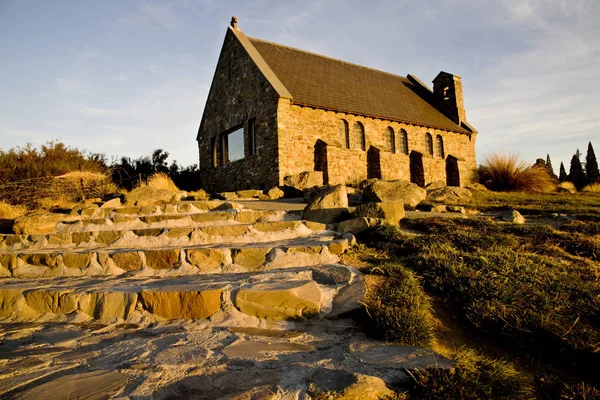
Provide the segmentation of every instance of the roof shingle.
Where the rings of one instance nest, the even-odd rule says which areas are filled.
[[[291,94],[293,103],[350,113],[376,117],[469,134],[469,132],[456,124],[417,93],[422,90],[405,77],[400,76],[346,62],[255,38],[247,37],[267,64]]]

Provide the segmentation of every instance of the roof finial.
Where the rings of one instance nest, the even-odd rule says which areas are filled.
[[[232,28],[237,29],[237,25],[238,19],[236,16],[232,16],[230,24]]]

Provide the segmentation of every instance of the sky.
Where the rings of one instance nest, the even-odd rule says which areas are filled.
[[[461,76],[468,122],[479,131],[476,148],[479,163],[492,152],[516,152],[527,163],[550,154],[556,174],[561,160],[567,168],[573,154],[578,147],[584,156],[590,140],[600,153],[600,0],[310,0],[294,1],[272,0],[241,1],[211,0],[0,0],[0,150],[31,143],[36,147],[49,140],[60,139],[67,145],[112,156],[140,157],[160,148],[170,152],[169,159],[185,166],[198,162],[196,135],[224,36],[232,15],[239,17],[238,28],[252,36],[405,76],[410,73],[429,84],[441,70]]]

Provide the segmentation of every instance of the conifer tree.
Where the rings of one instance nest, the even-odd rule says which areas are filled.
[[[562,161],[560,165],[559,180],[560,182],[564,182],[568,180],[568,177],[563,163]]]
[[[557,176],[554,172],[551,160],[549,154],[547,154],[546,161],[546,167],[551,175],[552,176],[553,176],[556,180]]]
[[[586,166],[585,168],[586,172],[587,184],[595,183],[599,180],[600,176],[600,172],[598,167],[598,163],[591,142],[589,142],[586,157]]]
[[[582,166],[580,158],[581,154],[577,148],[576,152],[573,156],[571,160],[569,173],[568,180],[573,183],[578,190],[582,189],[586,184],[587,179]]]

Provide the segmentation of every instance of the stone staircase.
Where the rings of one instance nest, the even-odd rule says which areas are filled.
[[[349,316],[360,308],[367,288],[358,270],[337,263],[349,242],[327,225],[301,220],[298,214],[281,211],[255,211],[230,202],[205,201],[168,204],[161,206],[108,208],[80,207],[47,234],[0,235],[0,398],[152,398],[305,398],[329,392],[352,398],[351,392],[364,399],[391,394],[387,387],[408,378],[403,368],[419,368],[432,365],[450,367],[452,363],[427,349],[383,344],[366,337]]]

